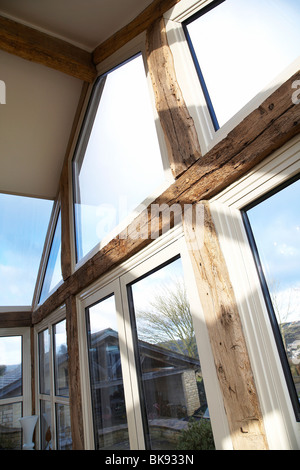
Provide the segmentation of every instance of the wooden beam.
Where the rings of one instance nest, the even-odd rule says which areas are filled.
[[[61,209],[61,267],[63,280],[65,280],[70,276],[72,271],[71,248],[71,232],[70,209],[71,204],[70,197],[71,185],[70,183],[71,173],[69,168],[71,147],[73,143],[88,90],[89,85],[84,81],[81,94],[74,119],[66,152],[61,175],[60,179],[59,190]]]
[[[269,97],[258,109],[253,112],[219,143],[193,165],[152,203],[159,204],[165,204],[168,208],[175,203],[183,205],[197,202],[202,199],[209,199],[230,184],[237,180],[300,132],[300,106],[292,103],[291,95],[293,82],[300,77],[299,73],[292,77]],[[76,295],[107,272],[126,260],[151,243],[151,238],[130,237],[131,232],[136,233],[136,226],[140,221],[141,227],[141,232],[146,231],[143,225],[147,224],[146,232],[151,224],[151,204],[148,208],[148,217],[146,223],[144,214],[140,216],[127,227],[128,237],[118,236],[112,240],[75,272],[33,314],[32,321],[37,323],[62,304],[69,295]]]
[[[138,35],[143,32],[157,19],[161,17],[164,13],[177,4],[181,0],[155,0],[131,22],[106,40],[95,49],[93,53],[93,61],[95,65],[97,65]]]
[[[73,450],[84,450],[84,444],[83,418],[82,407],[79,362],[79,354],[78,331],[77,313],[76,308],[76,301],[75,297],[71,296],[66,299],[66,327],[67,335],[68,355],[69,359],[68,363],[69,371],[69,382],[70,414],[71,420],[72,446]]]
[[[225,261],[220,246],[208,202],[202,202],[204,216],[200,227],[196,225],[196,219],[195,215],[188,217],[184,221],[184,230],[199,295],[210,339],[217,374],[224,401],[224,406],[229,425],[234,450],[264,450],[268,448],[260,406],[239,314],[236,301]],[[196,209],[193,205],[191,210]]]
[[[67,42],[44,33],[4,17],[0,17],[0,49],[26,59],[52,68],[87,82],[93,82],[97,74],[96,69],[92,61],[92,57],[90,53]]]
[[[164,19],[161,17],[153,23],[147,31],[146,42],[147,61],[155,95],[156,106],[159,117],[164,133],[167,146],[170,165],[173,175],[176,178],[180,175],[197,160],[201,155],[201,150],[193,120],[189,113],[177,81],[173,58],[168,42],[167,37]]]

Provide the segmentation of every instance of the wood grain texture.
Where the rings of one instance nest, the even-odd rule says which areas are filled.
[[[164,13],[177,4],[181,0],[154,0],[152,3],[127,25],[98,46],[96,48],[93,53],[93,61],[96,66],[131,40],[143,32],[157,19],[161,17]]]
[[[261,411],[240,318],[235,297],[224,258],[220,246],[208,202],[202,202],[202,207],[204,211],[203,223],[197,227],[195,223],[196,217],[187,217],[184,223],[184,230],[199,295],[203,310],[211,344],[217,374],[220,385],[234,449],[239,450],[264,450],[268,448]]]
[[[182,93],[177,81],[172,53],[168,43],[164,19],[161,17],[153,23],[147,31],[146,42],[147,63],[153,86],[157,111],[164,133],[168,152],[170,167],[175,178],[179,176],[201,156],[201,151],[197,133],[192,119],[183,98]]]
[[[30,311],[10,311],[1,313],[0,314],[0,328],[28,327],[32,325],[32,312]]]
[[[69,385],[70,412],[72,439],[72,446],[73,450],[84,450],[84,441],[83,418],[81,394],[79,355],[78,332],[76,300],[72,295],[66,299],[66,327],[67,335],[68,355],[69,359],[68,363],[69,371]]]
[[[61,267],[63,280],[65,280],[71,275],[72,271],[71,239],[71,232],[70,207],[72,203],[70,199],[70,193],[72,185],[72,170],[70,167],[70,154],[72,145],[80,119],[86,97],[88,92],[89,86],[85,81],[83,85],[75,116],[73,121],[72,128],[66,152],[60,179],[59,188],[59,192],[61,212]]]
[[[67,42],[6,18],[0,16],[0,49],[28,60],[41,64],[72,76],[79,79],[90,83],[93,82],[97,74],[96,69],[92,61],[92,54]]]

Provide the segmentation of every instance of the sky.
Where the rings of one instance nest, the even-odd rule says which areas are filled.
[[[300,34],[300,0],[227,0],[202,16],[189,25],[188,29],[219,123],[220,127],[225,123],[265,87],[279,74],[299,56]]]
[[[89,308],[89,312],[90,328],[91,334],[107,329],[111,329],[118,332],[117,319],[115,301],[114,295],[111,296],[101,301]]]
[[[300,179],[291,185],[262,202],[247,212],[259,253],[270,292],[274,300],[280,308],[280,313],[281,321],[300,321],[300,208]]]
[[[22,306],[31,305],[38,271],[47,230],[53,205],[53,201],[2,194],[0,194],[0,306]]]
[[[136,282],[132,284],[132,289],[134,305],[135,310],[146,309],[150,307],[149,301],[159,292],[163,293],[164,285],[171,289],[175,282],[179,280],[184,283],[183,278],[182,264],[179,258],[171,263]],[[91,334],[92,333],[108,328],[118,331],[117,319],[115,301],[114,295],[113,295],[101,301],[89,308]]]
[[[8,337],[0,337],[0,365],[16,365],[21,364],[22,352],[22,336],[10,336]]]
[[[59,212],[53,237],[45,274],[44,278],[43,285],[40,296],[39,303],[42,303],[55,286],[62,280],[61,263],[61,213]]]

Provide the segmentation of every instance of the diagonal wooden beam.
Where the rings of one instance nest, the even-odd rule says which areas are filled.
[[[96,78],[96,69],[92,61],[92,57],[90,53],[82,49],[67,42],[24,25],[7,18],[0,16],[0,49],[28,60],[36,62],[90,83]]]
[[[155,0],[127,25],[106,40],[98,46],[96,48],[93,53],[93,62],[97,65],[121,47],[144,31],[156,20],[161,17],[164,13],[177,4],[181,0]]]

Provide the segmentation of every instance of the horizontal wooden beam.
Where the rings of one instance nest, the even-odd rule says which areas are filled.
[[[0,49],[26,59],[46,66],[67,74],[84,81],[91,83],[95,79],[97,72],[92,60],[92,54],[67,42],[44,33],[4,17],[0,17]]]
[[[292,84],[295,80],[300,79],[299,71],[278,89],[219,143],[205,155],[201,157],[165,191],[153,202],[168,207],[176,203],[181,205],[194,203],[204,199],[209,199],[233,182],[237,180],[296,135],[300,133],[300,105],[292,103]],[[32,323],[37,323],[65,302],[70,295],[76,295],[107,272],[125,261],[152,242],[152,238],[132,237],[131,233],[137,234],[137,227],[140,223],[140,232],[149,231],[151,221],[151,206],[149,205],[147,221],[143,213],[127,227],[127,237],[120,235],[112,240],[67,279],[33,314]]]
[[[133,20],[127,25],[106,40],[98,46],[96,48],[93,53],[93,61],[96,66],[131,40],[143,32],[156,20],[161,17],[164,13],[177,4],[181,0],[155,0]]]
[[[29,311],[11,311],[0,313],[0,328],[6,328],[23,327],[27,327],[31,326],[32,314],[31,310],[27,310]]]

